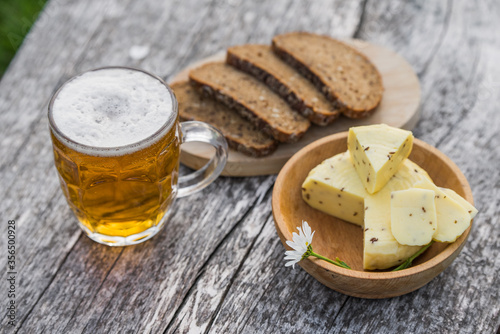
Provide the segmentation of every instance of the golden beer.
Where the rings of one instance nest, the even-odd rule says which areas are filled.
[[[203,189],[219,176],[227,160],[227,143],[219,131],[207,124],[200,122],[179,123],[177,101],[174,94],[162,79],[144,71],[121,67],[109,67],[86,72],[69,80],[55,93],[49,105],[49,121],[56,168],[58,172],[62,189],[82,228],[90,238],[100,243],[115,246],[136,244],[154,236],[164,224],[168,211],[177,196],[182,197]],[[181,142],[200,141],[214,145],[216,154],[205,166],[187,177],[178,177]]]
[[[49,115],[55,162],[59,175],[62,189],[81,226],[90,237],[100,242],[111,244],[132,244],[155,234],[176,194],[179,162],[180,139],[178,133],[177,104],[172,93],[161,80],[142,71],[119,68],[109,68],[86,73],[71,80],[60,89],[51,102]],[[155,118],[150,120],[144,119],[141,115]]]
[[[70,206],[81,223],[88,231],[105,236],[125,237],[139,234],[159,224],[174,198],[178,174],[179,149],[180,145],[175,126],[164,136],[150,146],[138,151],[126,155],[105,157],[84,154],[67,147],[52,133],[55,163],[60,176],[61,186]],[[111,238],[103,238],[108,242],[114,242]]]

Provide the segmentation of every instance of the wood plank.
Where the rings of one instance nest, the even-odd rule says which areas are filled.
[[[171,320],[176,310],[200,275],[204,275],[206,264],[221,245],[226,243],[226,236],[241,225],[241,221],[252,207],[260,202],[272,185],[272,178],[256,178],[249,180],[241,179],[235,182],[230,179],[224,178],[208,187],[206,191],[178,201],[170,219],[163,231],[153,239],[140,245],[121,248],[112,248],[97,244],[83,235],[32,312],[22,329],[28,332],[104,332],[116,330],[142,332],[151,330],[155,332],[162,330]],[[220,203],[216,206],[207,206],[205,200],[211,203]],[[57,311],[51,307],[55,301],[59,306]],[[123,316],[130,320],[124,323]]]
[[[75,1],[49,3],[35,25],[0,83],[0,122],[2,129],[0,164],[1,180],[0,209],[7,219],[16,219],[17,237],[17,253],[16,260],[18,276],[16,295],[17,311],[17,326],[13,329],[18,330],[47,287],[52,283],[54,275],[65,260],[81,233],[76,225],[70,221],[74,219],[60,191],[54,167],[46,118],[46,105],[61,77],[82,54],[90,38],[99,27],[104,19],[114,11],[114,3],[109,1],[89,1],[84,3]],[[0,241],[0,248],[6,249],[6,240],[2,237]],[[7,291],[7,281],[3,278],[0,287]],[[5,269],[7,258],[2,256],[0,263]],[[4,317],[1,321],[2,327],[6,326],[8,318]]]
[[[315,32],[328,33],[339,38],[351,37],[357,26],[360,9],[360,3],[356,1],[333,1],[323,0],[311,2],[281,0],[272,2],[260,1],[247,1],[233,0],[219,2],[207,15],[207,19],[198,36],[195,44],[186,58],[173,69],[167,73],[169,76],[176,73],[181,69],[193,62],[207,57],[225,49],[230,46],[247,43],[269,43],[274,35],[288,31],[303,30]]]
[[[417,73],[422,74],[427,66],[434,56],[436,51],[441,47],[443,36],[448,27],[452,1],[442,0],[423,5],[417,1],[408,1],[404,2],[396,1],[368,1],[365,7],[365,14],[356,36],[365,40],[388,47],[399,53],[412,64]]]
[[[211,328],[211,332],[218,333],[292,333],[306,331],[313,333],[331,333],[330,329],[336,321],[336,317],[349,297],[336,292],[327,288],[314,279],[298,266],[294,269],[284,266],[284,248],[277,237],[272,217],[266,223],[264,229],[256,241],[255,245],[235,278],[230,290],[223,302]],[[240,300],[245,300],[244,308]]]
[[[40,153],[48,162],[48,170],[52,169],[53,172],[51,151],[50,146],[50,142],[47,135],[47,125],[45,121],[45,116],[39,123],[34,126],[39,130],[33,138],[41,138],[46,137],[47,141],[40,142],[36,141],[36,145],[43,147],[42,153],[36,150],[38,149],[29,149],[26,155],[26,161],[34,164],[37,160],[33,157]],[[116,13],[120,14],[129,13],[128,15],[137,14],[137,11],[119,8],[110,17],[106,16],[107,22],[99,27],[101,28],[100,32],[94,35],[94,38],[101,36],[108,36],[106,29],[107,26],[111,32],[116,28],[115,24],[118,22],[130,22],[130,20],[123,20],[119,15],[115,15]],[[52,190],[57,189],[55,193],[58,198],[59,203],[61,203],[63,208],[67,214],[67,220],[70,224],[66,225],[71,228],[74,236],[78,237],[80,234],[79,230],[72,219],[74,219],[71,214],[68,215],[69,211],[62,198],[60,192],[58,192],[57,177],[55,177],[55,173],[53,173],[52,177],[47,180],[53,184]],[[48,298],[52,298],[53,293],[50,289],[47,291],[47,287],[40,284],[30,284],[26,287],[29,292],[38,293],[47,293]],[[40,302],[42,306],[40,314],[43,316],[38,317],[40,308],[35,308],[32,318],[33,319],[51,318],[50,313],[44,313],[47,312],[53,312],[55,310],[43,306],[43,298]],[[45,246],[46,251],[52,254],[58,254],[62,258],[64,264],[69,265],[65,262],[65,258],[69,249],[61,254],[56,250],[59,246],[60,242],[55,242],[49,239],[56,246],[48,247],[50,246]],[[116,52],[116,50],[109,54],[104,53],[100,56],[115,64],[122,60],[122,54]],[[26,196],[26,194],[20,194],[17,198],[27,200],[34,200],[37,194],[38,189],[29,187],[25,189],[33,192],[33,196]],[[34,325],[38,323],[36,322],[27,322],[26,326],[22,328],[32,328],[29,326],[34,326],[32,330],[43,328],[43,322],[39,322],[40,325]],[[74,63],[85,66],[86,56],[84,55],[78,57]],[[59,221],[59,219],[55,219],[48,221],[44,221],[45,224],[52,225],[52,230],[56,228]],[[39,301],[40,297],[36,297],[39,299],[34,300],[34,305],[27,305],[22,309],[28,313]],[[66,79],[78,71],[79,70],[69,69],[63,77],[63,81]],[[122,30],[118,29],[122,35],[127,35],[127,29],[135,30],[137,25],[127,25],[131,28],[125,28]],[[38,260],[28,263],[34,266],[39,265],[40,262],[44,262],[47,266],[51,266],[51,261],[42,261]],[[54,278],[54,272],[51,272],[52,277],[41,283],[55,284],[56,289],[58,284],[52,282],[57,278]],[[29,302],[29,299],[24,298],[25,294],[23,290],[21,290],[19,295],[22,296],[18,299],[24,302]],[[116,258],[116,251],[110,253],[115,255],[114,259],[112,256],[107,258],[111,263],[105,262],[110,266]],[[89,262],[89,266],[94,265],[94,260],[89,257],[83,257],[85,258],[84,262]],[[95,289],[90,285],[85,285],[82,286],[82,290],[86,292],[86,289]],[[140,16],[135,19],[139,22],[147,21],[147,19]],[[40,253],[40,247],[38,247],[33,250],[42,256],[47,254]],[[70,291],[74,286],[74,282],[69,280],[70,286]],[[70,313],[76,311],[70,307],[66,309]],[[27,215],[27,219],[33,220],[35,216]],[[41,204],[45,202],[46,198],[40,198]],[[121,41],[120,36],[116,36],[116,41]],[[63,271],[60,275],[64,277],[67,273]],[[62,295],[60,299],[66,301],[66,297]],[[101,11],[105,11],[108,7],[100,8]],[[34,238],[31,236],[27,236],[24,238],[29,239]],[[62,330],[64,327],[57,327],[57,330]],[[73,236],[72,246],[76,240]],[[21,314],[18,313],[18,317],[25,315],[20,312]],[[241,213],[241,211],[236,210],[235,214]],[[148,11],[143,14],[148,16]],[[104,45],[109,41],[104,40]],[[76,253],[80,248],[75,248]],[[79,305],[76,304],[71,304],[75,307]],[[71,10],[71,8],[65,8],[65,10]],[[17,197],[12,197],[13,202],[16,198]],[[26,219],[22,216],[22,222]],[[54,233],[49,229],[48,233]],[[23,255],[21,252],[20,256],[22,259]],[[54,323],[59,323],[58,321],[54,320]],[[59,269],[59,264],[58,266],[54,269]],[[39,268],[39,270],[44,270],[44,268]],[[31,270],[29,274],[34,274]],[[58,317],[54,313],[54,318]],[[12,204],[16,202],[9,203],[6,205]],[[248,194],[254,196],[251,192]],[[242,210],[245,208],[241,207],[239,208]],[[12,205],[12,207],[16,207],[16,205]],[[36,275],[32,278],[36,279]],[[67,316],[66,312],[63,316]],[[45,109],[42,114],[45,114]],[[245,195],[240,197],[245,198]],[[40,239],[45,241],[45,238]],[[53,86],[51,90],[55,89]],[[62,233],[60,237],[64,236]],[[96,13],[92,14],[96,16]],[[25,172],[29,173],[29,170]],[[32,254],[30,257],[34,257]],[[20,278],[24,280],[22,276]],[[154,27],[149,28],[153,29]],[[45,234],[43,234],[44,238]],[[71,264],[69,264],[70,268]]]
[[[408,37],[401,36],[401,32],[393,29],[388,38],[401,49],[420,55],[419,50],[434,49],[434,55],[422,63],[421,77],[424,94],[422,119],[415,132],[417,136],[438,147],[457,163],[468,179],[474,194],[476,205],[481,213],[475,220],[468,242],[462,253],[448,269],[426,286],[409,295],[375,303],[371,301],[350,298],[338,316],[336,325],[332,330],[336,332],[348,329],[353,332],[371,331],[374,327],[381,332],[465,332],[495,332],[499,327],[500,280],[498,276],[500,246],[495,240],[498,236],[494,224],[500,202],[498,194],[498,183],[490,181],[500,179],[498,168],[492,166],[500,165],[499,151],[500,139],[498,133],[500,118],[495,115],[500,96],[495,88],[495,79],[500,74],[497,60],[500,50],[498,35],[493,42],[492,36],[484,33],[485,25],[494,31],[498,30],[498,22],[492,18],[498,16],[500,5],[484,4],[476,7],[460,0],[446,3],[453,8],[450,14],[437,11],[428,3],[417,12],[412,8],[413,20],[423,20],[420,24],[412,21],[412,32],[408,32]],[[434,48],[423,43],[416,48],[411,46],[412,40],[434,39],[418,27],[427,25],[432,13],[443,15],[443,32]],[[371,3],[367,16],[378,20],[386,8],[381,4]],[[399,18],[379,21],[381,25],[397,27]],[[400,305],[405,305],[403,312]]]
[[[218,309],[231,288],[235,277],[239,274],[240,268],[249,256],[249,253],[253,251],[256,237],[261,234],[265,225],[270,219],[269,203],[271,196],[271,187],[268,192],[261,197],[256,205],[238,223],[226,236],[224,240],[204,264],[202,275],[198,276],[191,286],[166,328],[161,323],[155,323],[151,329],[155,332],[162,330],[167,332],[200,333],[209,331],[214,318],[217,314]],[[270,181],[274,181],[274,177],[270,177]]]

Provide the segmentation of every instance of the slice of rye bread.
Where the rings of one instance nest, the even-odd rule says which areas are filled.
[[[302,137],[310,126],[310,122],[287,104],[283,99],[263,83],[252,76],[222,62],[213,62],[201,66],[190,71],[189,76],[191,82],[200,87],[204,93],[214,97],[219,101],[234,110],[254,124],[257,128],[281,142],[295,142]]]
[[[251,44],[230,47],[227,51],[227,55],[226,62],[231,65],[256,77],[268,85],[274,91],[285,99],[290,105],[313,123],[323,126],[332,123],[340,114],[340,110],[332,103],[307,79],[300,74],[292,67],[283,61],[274,53],[269,45]]]
[[[321,90],[330,101],[336,101],[342,108],[342,113],[351,118],[359,118],[367,116],[372,113],[379,104],[382,98],[383,90],[382,80],[380,74],[374,65],[362,54],[341,42],[326,36],[303,32],[294,32],[275,36],[272,41],[273,50],[277,55],[296,69],[313,82],[316,87]]]
[[[220,130],[227,140],[229,147],[244,154],[254,157],[260,157],[268,155],[275,151],[278,145],[277,141],[260,131],[252,124],[233,111],[209,97],[205,97],[201,94],[187,81],[182,81],[171,85],[179,103],[179,115],[182,121],[191,120],[201,121],[212,125]]]

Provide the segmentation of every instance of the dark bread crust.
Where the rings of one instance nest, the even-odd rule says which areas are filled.
[[[272,47],[274,52],[284,61],[289,64],[293,67],[304,76],[310,80],[329,100],[336,104],[336,105],[342,113],[347,107],[335,97],[330,90],[321,80],[321,79],[306,66],[284,50],[278,48],[273,41]]]
[[[309,125],[301,130],[295,129],[290,132],[283,131],[278,129],[267,122],[263,118],[258,115],[258,111],[253,109],[248,105],[243,102],[236,100],[235,95],[230,95],[221,91],[212,83],[204,80],[193,74],[194,69],[189,76],[191,83],[199,89],[204,95],[209,96],[231,109],[235,110],[237,112],[244,118],[248,120],[257,127],[257,129],[271,136],[279,142],[291,143],[296,142],[303,136],[309,127]],[[203,66],[210,66],[210,63]],[[238,89],[233,87],[234,90]]]
[[[242,153],[249,156],[257,158],[262,157],[268,156],[276,150],[278,146],[278,142],[274,141],[269,145],[265,147],[256,148],[248,146],[244,143],[233,139],[227,136],[224,136],[227,142],[229,147],[234,150]],[[194,117],[180,117],[181,121],[188,121],[199,120]]]
[[[278,147],[278,143],[277,141],[273,141],[273,143],[265,148],[255,149],[246,145],[246,144],[230,139],[226,138],[228,143],[228,146],[233,149],[246,155],[257,158],[267,156],[274,152]]]
[[[347,104],[339,99],[333,88],[329,85],[303,61],[298,57],[287,50],[279,46],[278,39],[282,36],[291,35],[298,36],[296,37],[315,35],[305,32],[296,32],[275,36],[272,41],[272,47],[277,56],[290,65],[307,78],[331,101],[337,104],[338,109],[346,116],[350,118],[362,118],[371,115],[379,104],[381,100],[381,95],[378,101],[368,108],[362,109]],[[334,40],[335,42],[349,48],[368,63],[372,64],[365,56],[341,42]],[[379,72],[375,70],[381,84],[382,80]],[[332,40],[329,36],[320,36]]]
[[[219,90],[201,82],[196,81],[195,79],[191,79],[193,84],[199,89],[201,93],[214,99],[239,113],[243,117],[252,123],[261,131],[271,136],[280,142],[287,142],[289,143],[298,141],[302,137],[303,133],[297,135],[293,133],[290,134],[281,132],[259,118],[243,104],[241,104],[231,97],[220,92]]]
[[[245,60],[239,57],[229,48],[227,52],[226,62],[231,65],[254,76],[263,82],[286,101],[291,107],[300,112],[303,116],[308,118],[312,123],[323,126],[331,123],[338,118],[340,114],[340,110],[336,110],[336,108],[332,105],[332,112],[327,114],[316,111],[305,103],[305,101],[298,97],[296,93],[288,87],[286,83],[282,81],[267,71],[253,63]]]
[[[258,132],[251,124],[244,120],[238,115],[210,98],[203,98],[188,81],[176,82],[171,86],[179,102],[179,116],[182,121],[196,120],[208,123],[219,129],[227,140],[229,148],[253,157],[261,157],[266,156],[274,152],[278,146],[278,142],[267,136]]]

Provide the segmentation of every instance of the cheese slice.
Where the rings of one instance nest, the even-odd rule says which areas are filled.
[[[417,188],[433,190],[435,193],[435,201],[437,216],[438,227],[433,237],[434,240],[441,242],[453,242],[470,226],[471,218],[471,213],[468,212],[468,209],[463,206],[458,202],[431,182],[423,181],[414,185]]]
[[[431,180],[424,170],[409,160],[405,161],[398,172],[394,175],[382,190],[373,195],[367,193],[352,164],[349,152],[344,152],[324,161],[310,172],[302,186],[302,196],[305,202],[314,208],[333,216],[364,227],[364,269],[385,269],[399,264],[418,251],[422,247],[402,245],[398,243],[391,233],[390,196],[392,191],[408,189],[412,187],[414,183],[424,180]]]
[[[411,151],[413,142],[413,136],[411,132],[381,124],[355,127],[349,129],[348,140],[348,148],[352,158],[355,169],[368,193],[373,194],[383,188],[389,180],[399,169],[404,160],[408,157]]]
[[[393,191],[410,189],[417,183],[424,181],[432,182],[426,171],[408,159],[406,159],[400,169],[378,193],[365,197],[364,242],[364,268],[369,270],[378,269],[386,269],[400,264],[421,249],[421,246],[413,246],[403,245],[398,242],[393,235],[391,229],[391,219],[390,206],[391,194]]]
[[[394,237],[402,245],[423,246],[431,242],[433,236],[437,229],[436,209],[434,200],[435,192],[431,190],[414,188],[406,190],[396,191],[391,193],[391,231]]]
[[[385,269],[401,264],[407,259],[421,249],[421,246],[413,246],[403,245],[397,242],[391,231],[390,224],[390,194],[389,198],[380,196],[366,198],[365,203],[370,211],[365,214],[367,227],[365,227],[364,232],[363,263],[363,267],[368,270]]]
[[[438,187],[440,188],[439,189],[443,191],[446,195],[450,197],[461,205],[467,210],[470,215],[471,220],[472,219],[477,215],[478,211],[475,207],[466,200],[451,189]]]

